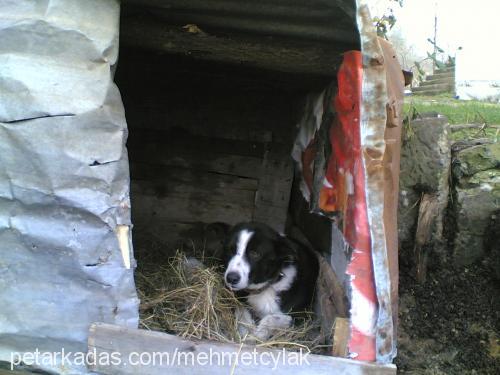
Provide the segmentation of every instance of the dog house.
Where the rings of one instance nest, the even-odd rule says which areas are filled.
[[[310,367],[286,369],[298,373],[394,373],[393,359],[396,353],[397,299],[397,241],[396,218],[403,76],[390,45],[375,35],[366,3],[352,0],[271,1],[126,0],[53,0],[45,1],[0,2],[0,177],[0,273],[0,361],[6,368],[15,362],[17,371],[43,370],[52,373],[166,373],[166,368],[92,364],[88,368],[84,360],[65,363],[61,356],[47,357],[43,363],[27,360],[26,353],[89,353],[91,359],[104,353],[138,350],[197,351],[222,350],[219,344],[178,341],[164,334],[137,330],[139,301],[134,284],[134,268],[141,259],[133,250],[145,237],[175,248],[210,223],[256,220],[291,235],[301,236],[319,251],[336,284],[326,281],[320,286],[326,298],[344,298],[348,320],[343,357],[312,356]],[[229,372],[230,367],[210,367],[211,373]],[[241,346],[223,346],[239,354]],[[173,373],[194,370],[175,367]]]

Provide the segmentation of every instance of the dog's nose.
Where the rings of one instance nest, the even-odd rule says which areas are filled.
[[[240,280],[241,279],[240,275],[236,272],[229,272],[226,276],[226,280],[228,284],[233,285],[237,284]]]

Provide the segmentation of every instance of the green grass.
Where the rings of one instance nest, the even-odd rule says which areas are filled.
[[[500,104],[489,103],[477,101],[464,101],[453,99],[449,93],[435,96],[415,96],[405,97],[404,111],[405,115],[409,114],[414,109],[417,113],[432,112],[437,112],[447,117],[451,125],[458,124],[475,124],[500,125]],[[456,140],[461,139],[487,137],[498,138],[497,127],[488,127],[483,131],[476,129],[468,129],[452,133],[452,138]]]

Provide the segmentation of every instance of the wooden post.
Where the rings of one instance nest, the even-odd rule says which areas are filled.
[[[439,203],[436,194],[429,194],[425,193],[422,197],[419,208],[418,222],[416,231],[414,251],[416,268],[416,277],[418,282],[423,283],[426,279],[426,274],[428,253],[426,247],[431,237],[432,229],[432,224],[434,223]]]
[[[350,331],[349,324],[349,319],[345,318],[337,317],[334,325],[333,332],[333,340],[332,355],[336,357],[347,357],[348,353],[348,349],[349,331]]]

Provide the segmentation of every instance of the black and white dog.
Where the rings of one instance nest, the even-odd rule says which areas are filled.
[[[242,335],[249,333],[258,339],[263,340],[267,339],[275,330],[290,327],[293,318],[288,313],[306,311],[311,304],[313,298],[318,271],[318,262],[315,254],[309,248],[278,233],[265,224],[252,222],[235,225],[229,232],[225,244],[226,265],[224,277],[226,285],[245,299],[251,309],[239,309],[236,313],[241,327],[248,327],[239,331]],[[259,323],[255,324],[254,316]]]

